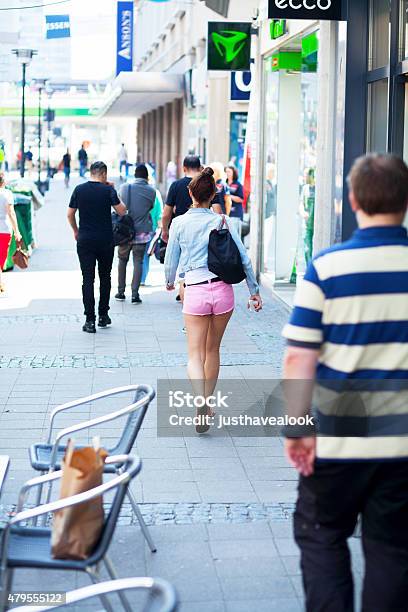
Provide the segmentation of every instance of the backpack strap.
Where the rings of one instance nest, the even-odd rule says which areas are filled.
[[[229,227],[226,220],[226,217],[223,213],[222,218],[222,220],[220,226],[219,225],[219,229],[220,231],[221,229],[222,231],[224,224],[229,231]]]

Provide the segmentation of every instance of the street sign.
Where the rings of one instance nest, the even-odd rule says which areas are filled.
[[[346,0],[269,0],[269,10],[268,17],[275,19],[288,19],[311,20],[325,20],[338,21],[347,19],[346,10]]]
[[[237,71],[245,71],[250,69],[251,57],[251,22],[209,22],[208,27],[208,70]]]
[[[70,38],[70,15],[46,15],[46,39],[66,38]]]
[[[252,84],[252,69],[254,65],[252,62],[251,67],[251,71],[237,72],[231,72],[231,92],[230,97],[231,101],[249,101],[250,99]]]
[[[119,1],[117,7],[117,51],[116,74],[117,75],[122,72],[131,72],[133,69],[133,40],[134,18],[134,6],[133,1]]]

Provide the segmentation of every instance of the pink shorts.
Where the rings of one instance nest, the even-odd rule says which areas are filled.
[[[235,304],[233,287],[221,281],[208,284],[187,286],[185,290],[183,313],[188,315],[205,316],[226,314],[234,309]]]

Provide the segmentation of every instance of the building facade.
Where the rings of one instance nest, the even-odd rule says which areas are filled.
[[[152,103],[152,108],[140,114],[138,120],[138,143],[139,159],[152,162],[156,165],[159,183],[165,192],[167,175],[176,167],[179,175],[183,157],[187,154],[199,154],[205,164],[218,160],[225,164],[231,160],[240,165],[242,161],[246,134],[246,125],[250,74],[242,78],[242,72],[234,75],[224,71],[207,71],[207,34],[208,22],[226,20],[221,14],[211,9],[198,0],[187,3],[175,0],[167,3],[137,2],[135,33],[135,56],[136,70],[141,73],[152,72],[170,75],[180,75],[182,82],[182,91],[175,93],[173,99],[163,104]],[[234,21],[250,21],[258,2],[253,0],[236,0],[230,10]],[[227,14],[227,7],[225,1],[220,11]],[[234,78],[233,88],[231,82]]]

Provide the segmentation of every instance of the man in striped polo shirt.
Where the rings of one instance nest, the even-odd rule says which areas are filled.
[[[289,385],[288,409],[291,414],[307,414],[311,409],[314,383],[334,394],[333,404],[318,404],[316,423],[318,435],[286,431],[286,455],[300,473],[299,493],[294,519],[295,538],[301,550],[301,564],[308,612],[348,612],[354,610],[353,584],[347,540],[354,532],[358,515],[362,514],[362,540],[365,558],[365,575],[362,608],[364,612],[392,612],[408,610],[408,439],[406,390],[395,394],[395,386],[408,389],[408,235],[403,225],[408,203],[408,168],[400,158],[389,155],[371,155],[358,159],[349,176],[350,202],[360,227],[349,241],[324,251],[314,259],[298,289],[291,319],[283,332],[288,342],[284,377]]]

